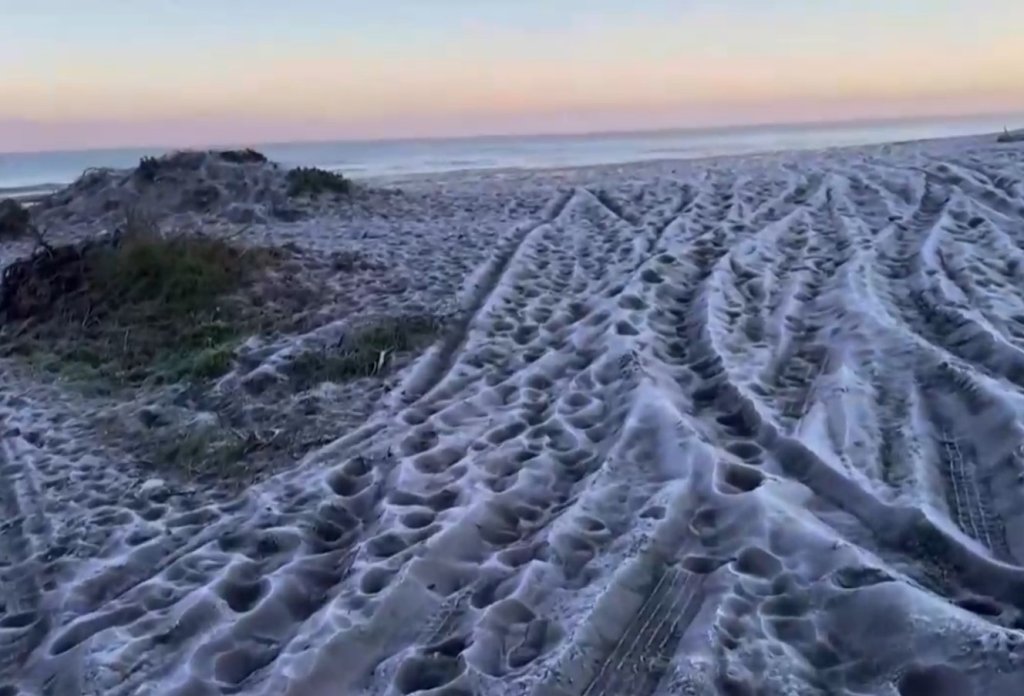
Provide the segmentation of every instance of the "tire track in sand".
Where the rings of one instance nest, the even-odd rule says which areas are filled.
[[[1002,522],[992,511],[981,492],[975,473],[973,463],[966,462],[959,443],[950,433],[943,431],[940,440],[948,483],[948,498],[954,513],[957,524],[966,533],[983,544],[1000,559],[1011,559],[1005,539],[1005,533]]]
[[[610,654],[602,663],[596,675],[582,691],[580,696],[615,696],[626,692],[640,696],[652,694],[669,668],[676,645],[693,620],[701,605],[703,577],[683,570],[664,568]]]
[[[17,447],[18,436],[4,435],[0,440],[0,637],[0,674],[14,673],[46,636],[49,629],[49,618],[40,613],[41,589],[38,566],[31,561],[34,554],[32,539],[35,535],[26,532],[26,527],[33,527],[32,510],[26,510],[17,488],[34,489],[30,474],[31,464],[23,448]]]
[[[476,281],[460,319],[446,334],[438,348],[424,359],[426,364],[418,367],[416,372],[403,388],[403,400],[406,405],[411,405],[423,398],[448,374],[460,349],[465,343],[470,326],[476,316],[486,305],[493,292],[499,285],[506,270],[529,235],[545,225],[550,224],[559,217],[575,194],[575,190],[568,190],[558,194],[549,205],[543,220],[527,227],[514,236],[488,263]]]

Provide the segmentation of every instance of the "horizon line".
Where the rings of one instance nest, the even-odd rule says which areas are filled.
[[[345,143],[358,144],[409,143],[535,138],[577,138],[686,132],[732,131],[765,128],[796,128],[808,126],[842,127],[853,125],[966,120],[975,118],[1024,117],[1024,110],[970,112],[951,114],[923,114],[907,116],[887,116],[839,119],[752,122],[748,123],[736,122],[713,126],[709,125],[624,129],[566,131],[562,132],[544,131],[528,133],[499,132],[467,135],[405,137],[353,137],[270,140],[259,142],[241,142],[197,143],[193,145],[179,146],[167,144],[146,144],[93,148],[87,147],[0,151],[0,156],[103,152],[126,150],[159,150],[167,152],[253,147],[267,147]],[[1003,128],[1014,129],[1009,123]]]

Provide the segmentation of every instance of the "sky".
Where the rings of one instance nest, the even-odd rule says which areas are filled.
[[[1003,0],[0,0],[0,152],[144,145],[187,146],[334,139],[408,138],[498,134],[556,133],[964,114],[1024,112],[1024,1]]]

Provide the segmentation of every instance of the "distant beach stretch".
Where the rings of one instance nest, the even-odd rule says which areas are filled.
[[[822,124],[801,124],[608,133],[585,135],[520,136],[384,141],[321,142],[261,145],[257,148],[273,160],[292,166],[312,166],[339,171],[356,178],[392,178],[465,170],[572,167],[666,159],[695,158],[800,149],[813,149],[999,132],[1016,121],[1024,122],[1024,116],[980,116],[952,118],[926,118]],[[82,151],[0,154],[0,196],[32,197],[70,182],[88,168],[132,168],[141,157],[162,155],[166,147]]]
[[[1018,695],[1024,682],[1024,399],[1024,145],[992,133],[983,137],[600,167],[443,174],[384,183],[277,165],[253,151],[186,153],[136,161],[129,170],[92,172],[13,217],[0,242],[5,294],[0,299],[0,512],[0,693],[133,694],[666,696],[670,694],[888,694],[892,696]]]

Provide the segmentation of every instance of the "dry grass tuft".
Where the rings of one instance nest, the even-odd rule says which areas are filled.
[[[385,318],[360,328],[344,339],[339,346],[329,349],[307,352],[300,355],[289,366],[290,377],[304,387],[324,382],[340,382],[377,375],[386,370],[396,356],[422,348],[432,342],[444,327],[444,321],[434,316],[418,314]]]

